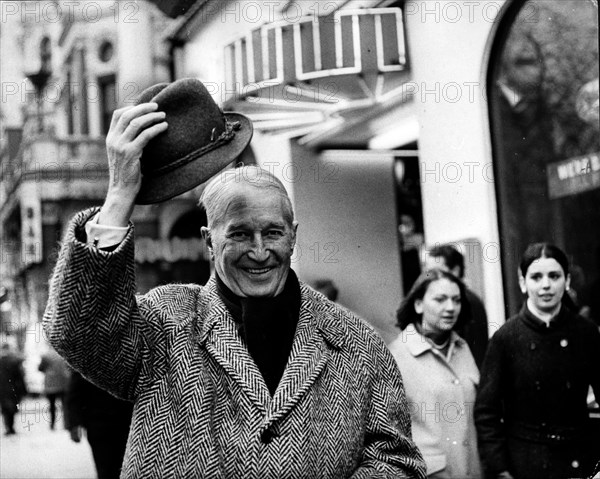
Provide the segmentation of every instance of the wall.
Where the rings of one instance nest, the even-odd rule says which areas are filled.
[[[401,283],[392,156],[368,151],[327,151],[318,155],[292,143],[293,168],[286,173],[289,181],[294,174],[295,206],[299,225],[297,250],[294,256],[294,268],[302,279],[308,282],[322,278],[332,279],[339,291],[338,302],[370,322],[388,342],[399,332],[395,327],[395,312],[400,301]]]
[[[490,136],[485,95],[485,76],[487,65],[487,49],[503,1],[489,2],[434,2],[421,0],[406,2],[407,27],[418,115],[420,126],[419,142],[426,243],[431,244],[475,238],[482,244],[483,285],[491,332],[504,322],[504,312],[497,213],[491,159]]]

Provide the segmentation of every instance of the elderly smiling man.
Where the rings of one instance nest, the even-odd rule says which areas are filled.
[[[400,373],[383,343],[361,320],[300,282],[290,267],[297,226],[289,197],[280,181],[258,167],[245,167],[216,177],[206,186],[201,201],[207,213],[208,227],[201,229],[215,264],[215,274],[205,286],[173,284],[159,287],[142,296],[135,295],[133,226],[129,222],[135,201],[159,201],[177,191],[163,181],[168,194],[158,194],[145,186],[144,148],[174,126],[177,114],[169,111],[169,101],[158,94],[157,100],[116,111],[106,142],[112,178],[105,202],[100,210],[87,210],[77,215],[69,226],[51,284],[50,299],[43,322],[52,344],[72,365],[99,386],[136,403],[121,477],[162,478],[336,479],[425,477],[422,458],[411,439],[409,418]],[[205,123],[198,128],[210,132],[195,167],[202,169],[207,160],[206,152],[231,147],[231,140],[250,126],[239,116],[235,127],[230,124],[234,117],[215,114],[216,127]],[[202,84],[181,81],[164,88],[177,96],[197,93],[206,100]],[[228,134],[229,140],[214,147],[213,143]],[[202,121],[212,115],[204,108]],[[233,149],[225,157],[230,162]]]

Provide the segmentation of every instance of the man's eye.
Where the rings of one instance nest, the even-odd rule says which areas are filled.
[[[245,232],[239,231],[237,231],[230,234],[230,237],[234,239],[244,239],[248,237],[248,234]]]
[[[274,237],[279,237],[283,236],[283,231],[279,230],[268,230],[267,232],[267,236]]]

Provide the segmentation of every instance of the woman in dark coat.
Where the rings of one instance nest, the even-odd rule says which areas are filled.
[[[566,255],[558,247],[545,243],[537,243],[529,246],[525,252],[519,268],[521,290],[528,297],[520,312],[505,323],[491,339],[481,372],[481,380],[474,412],[481,458],[488,478],[561,478],[584,477],[591,473],[600,452],[591,447],[590,423],[586,400],[590,384],[596,396],[600,399],[600,333],[592,322],[578,316],[569,308],[569,267]]]

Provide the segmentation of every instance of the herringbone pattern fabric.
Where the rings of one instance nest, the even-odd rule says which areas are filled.
[[[134,296],[133,228],[114,252],[102,252],[76,240],[75,231],[92,213],[88,210],[77,215],[69,227],[51,283],[50,297],[43,324],[51,343],[74,367],[95,383],[120,397],[135,401],[135,408],[122,475],[126,478],[182,478],[313,479],[426,477],[421,456],[410,438],[410,421],[399,371],[383,343],[363,321],[301,283],[301,313],[288,365],[273,397],[238,335],[232,318],[217,294],[214,278],[204,288],[196,285],[172,285],[156,288],[144,296]]]

